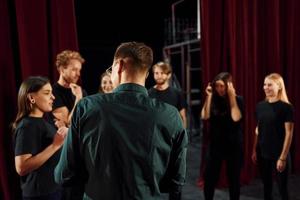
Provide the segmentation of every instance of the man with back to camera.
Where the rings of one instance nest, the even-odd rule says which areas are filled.
[[[84,199],[135,200],[157,200],[163,192],[167,192],[171,200],[180,199],[181,191],[185,181],[186,167],[186,155],[188,139],[179,114],[176,108],[160,101],[150,98],[144,85],[150,67],[153,61],[153,54],[151,48],[142,43],[130,42],[120,44],[116,51],[111,69],[111,78],[115,88],[112,94],[96,94],[82,99],[77,105],[72,118],[71,126],[63,147],[60,160],[55,170],[55,182],[65,185],[83,181],[85,190]]]
[[[172,73],[172,67],[168,63],[162,62],[158,62],[157,64],[153,65],[152,69],[156,85],[148,90],[149,96],[153,98],[156,98],[160,100],[176,107],[180,113],[185,129],[187,126],[187,121],[186,112],[187,104],[183,96],[182,92],[175,88],[170,86],[169,83]]]

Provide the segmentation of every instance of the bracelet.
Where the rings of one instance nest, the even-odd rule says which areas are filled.
[[[281,162],[286,162],[286,160],[284,159],[279,158],[278,160],[283,161]]]

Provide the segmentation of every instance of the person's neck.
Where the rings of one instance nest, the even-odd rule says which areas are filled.
[[[62,78],[64,77],[60,76],[58,81],[56,82],[63,87],[67,88],[71,88],[70,87],[69,85],[71,84],[67,82]]]
[[[127,80],[123,80],[119,83],[122,84],[131,83],[140,85],[144,87],[145,85],[145,81],[139,80],[135,80],[131,79],[133,80],[128,79]]]
[[[44,113],[40,111],[35,109],[36,110],[31,111],[29,115],[30,117],[41,118],[42,118]]]
[[[163,84],[157,84],[153,87],[156,89],[160,91],[165,90],[169,87],[169,85],[167,82]]]
[[[268,100],[268,102],[273,103],[279,101],[279,98],[277,97],[269,97]]]
[[[145,87],[146,75],[143,73],[134,74],[133,72],[129,73],[129,74],[124,71],[119,77],[119,83],[121,84],[132,83],[140,85],[144,87]]]

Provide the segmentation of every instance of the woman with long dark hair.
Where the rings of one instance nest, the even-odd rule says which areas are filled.
[[[229,183],[229,190],[230,200],[235,200],[239,199],[240,191],[240,172],[242,160],[242,131],[241,124],[243,109],[243,101],[241,96],[237,96],[232,81],[232,76],[227,72],[222,72],[215,77],[211,84],[210,82],[206,89],[206,99],[201,112],[201,118],[204,120],[209,120],[209,133],[210,139],[206,165],[204,176],[204,195],[206,200],[211,200],[213,199],[215,187],[218,181],[223,160],[226,161],[227,176]]]
[[[20,177],[21,186],[23,199],[30,200],[36,199],[43,200],[59,200],[61,197],[59,186],[54,181],[53,172],[59,158],[59,154],[58,151],[62,145],[68,128],[63,127],[56,131],[56,129],[46,121],[43,118],[44,113],[51,111],[54,98],[52,94],[52,88],[47,78],[37,76],[35,77],[30,77],[21,84],[18,94],[18,112],[15,120],[12,125],[15,139],[15,168]]]

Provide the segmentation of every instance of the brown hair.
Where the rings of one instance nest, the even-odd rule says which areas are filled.
[[[213,80],[212,82],[212,86],[213,94],[216,94],[215,87],[215,85],[218,80],[222,80],[224,83],[226,88],[227,88],[227,84],[228,82],[232,82],[232,75],[230,73],[226,72],[222,72],[217,75],[216,76]]]
[[[118,59],[119,58],[127,58],[131,59],[132,65],[135,69],[143,71],[149,70],[152,64],[153,60],[153,54],[152,49],[143,43],[133,42],[128,42],[126,43],[122,43],[117,49],[114,55],[114,60]]]
[[[79,53],[75,51],[67,50],[65,50],[63,51],[56,56],[56,63],[55,63],[57,68],[62,67],[60,66],[66,67],[69,63],[71,59],[75,59],[79,61],[82,65],[85,61]]]
[[[18,94],[18,112],[16,118],[12,124],[12,130],[14,131],[16,128],[19,122],[25,117],[29,115],[32,110],[28,96],[29,93],[31,93],[39,91],[42,87],[48,83],[50,83],[48,78],[40,76],[32,76],[30,77],[24,81],[22,83],[19,89]]]
[[[172,69],[171,65],[165,62],[160,62],[156,63],[154,66],[153,64],[152,70],[154,73],[155,68],[160,68],[165,74],[169,74],[172,73]]]
[[[227,92],[227,88],[228,82],[232,82],[232,76],[230,73],[226,72],[222,72],[218,74],[217,74],[213,80],[211,84],[212,88],[212,92],[213,96],[212,95],[211,109],[211,113],[213,113],[215,115],[220,116],[230,112],[230,105]],[[220,96],[219,95],[216,90],[215,88],[217,80],[218,82],[219,80],[223,81],[225,85],[226,89],[226,93],[225,98]]]

